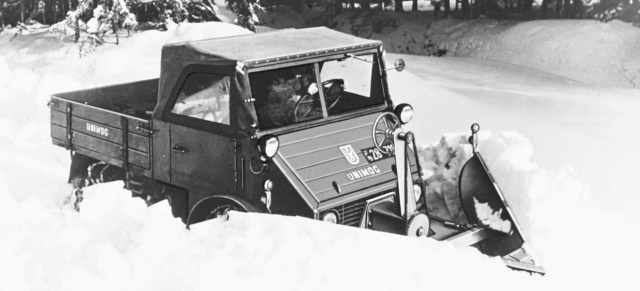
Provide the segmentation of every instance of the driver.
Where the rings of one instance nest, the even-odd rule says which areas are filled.
[[[313,95],[318,92],[318,86],[315,80],[315,76],[314,71],[310,70],[310,66],[301,66],[278,71],[279,74],[273,79],[269,87],[269,93],[267,97],[267,103],[266,107],[268,116],[272,123],[276,125],[281,125],[290,123],[295,121],[294,112],[296,104],[300,98],[308,94]]]

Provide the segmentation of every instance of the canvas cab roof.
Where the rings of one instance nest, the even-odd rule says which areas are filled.
[[[292,60],[333,53],[360,48],[375,48],[381,45],[380,41],[365,39],[335,31],[325,27],[302,29],[289,29],[270,32],[204,40],[170,44],[164,47],[175,47],[172,52],[193,55],[202,60],[240,62],[249,67],[257,66],[268,63],[286,60]]]
[[[248,76],[252,69],[267,66],[280,66],[322,58],[334,56],[343,53],[368,50],[379,50],[383,44],[379,41],[365,39],[336,31],[323,27],[302,29],[289,29],[270,32],[168,44],[162,47],[161,66],[161,73],[159,87],[159,99],[154,114],[154,118],[161,118],[161,114],[168,111],[171,95],[176,96],[176,89],[187,75],[205,67],[209,70],[214,70],[218,73],[232,76],[233,98],[245,102],[251,99],[251,95]],[[243,122],[239,122],[237,126],[242,128],[258,119],[251,103],[246,103],[245,106],[232,106],[234,110],[239,110],[234,116],[242,116]]]

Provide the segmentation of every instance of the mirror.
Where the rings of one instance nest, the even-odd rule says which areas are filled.
[[[394,69],[399,72],[401,72],[404,70],[405,66],[405,61],[401,58],[397,59],[396,59],[395,63],[393,68],[388,68],[384,70],[387,71]]]
[[[394,64],[396,71],[401,72],[404,70],[405,66],[405,61],[401,58],[400,58],[396,60]]]

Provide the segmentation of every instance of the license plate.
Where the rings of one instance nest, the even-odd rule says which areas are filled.
[[[361,151],[368,162],[368,163],[372,163],[383,159],[389,158],[393,156],[391,153],[387,154],[383,153],[378,149],[375,147],[370,148],[362,149]]]

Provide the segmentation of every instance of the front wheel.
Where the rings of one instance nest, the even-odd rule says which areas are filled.
[[[206,218],[206,220],[213,219],[221,219],[226,222],[229,218],[229,213],[230,211],[234,211],[247,212],[243,209],[239,209],[239,207],[233,203],[229,204],[223,204],[219,206],[212,210]]]
[[[251,204],[236,197],[228,196],[213,196],[202,199],[194,205],[187,219],[187,229],[191,225],[208,220],[221,218],[226,222],[229,218],[229,211],[248,212],[259,212],[257,208],[253,207]]]

